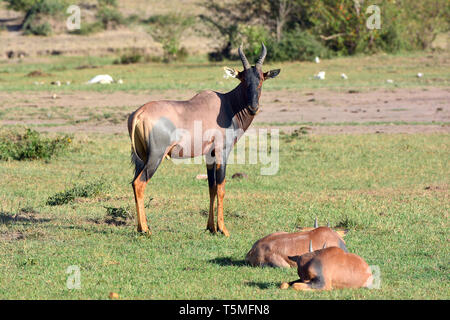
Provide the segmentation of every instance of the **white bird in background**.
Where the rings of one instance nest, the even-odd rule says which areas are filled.
[[[321,80],[325,80],[325,71],[323,71],[319,72],[316,76],[315,74],[315,78]]]
[[[315,61],[317,64],[320,63],[320,59],[317,55],[315,58]]]
[[[348,76],[344,73],[342,73],[341,76],[342,79],[347,80],[348,78]]]
[[[88,84],[93,84],[97,83],[104,84],[109,84],[114,82],[113,78],[109,75],[98,75],[88,81]]]

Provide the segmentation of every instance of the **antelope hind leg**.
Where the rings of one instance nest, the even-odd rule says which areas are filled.
[[[142,171],[137,175],[132,184],[134,192],[136,205],[137,217],[137,231],[142,233],[151,234],[147,224],[147,220],[144,207],[144,194],[145,188],[148,182],[156,171],[165,155],[165,153],[157,156],[151,155],[147,163],[144,167]]]

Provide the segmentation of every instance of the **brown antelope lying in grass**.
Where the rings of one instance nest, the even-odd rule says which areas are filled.
[[[290,257],[288,258],[296,262],[300,279],[289,283],[283,283],[280,289],[286,289],[291,285],[296,290],[328,290],[342,288],[353,288],[370,287],[373,281],[373,277],[369,266],[362,258],[355,254],[349,253],[338,247],[329,247],[307,253],[300,256]]]
[[[304,231],[292,233],[282,232],[277,232],[269,235],[257,241],[247,254],[245,260],[253,266],[264,266],[266,265],[276,267],[296,267],[296,262],[289,259],[289,256],[299,256],[312,250],[320,249],[325,246],[334,246],[342,248],[342,250],[347,251],[343,237],[329,227],[318,227],[316,218],[315,224],[315,228],[305,228],[310,231]]]

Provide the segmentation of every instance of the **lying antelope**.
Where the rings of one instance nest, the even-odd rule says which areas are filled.
[[[262,85],[265,80],[276,77],[279,73],[279,69],[266,72],[261,71],[267,52],[266,47],[262,43],[262,51],[255,65],[251,67],[240,45],[238,52],[244,68],[242,72],[232,69],[228,69],[228,74],[240,80],[240,84],[233,90],[225,94],[212,91],[202,91],[188,101],[155,101],[147,103],[131,114],[128,120],[128,128],[131,140],[132,150],[132,161],[135,166],[135,174],[132,184],[135,197],[138,224],[137,228],[139,232],[150,233],[144,210],[144,191],[147,184],[156,171],[165,156],[181,159],[206,155],[207,169],[210,199],[209,216],[206,229],[212,233],[221,232],[226,236],[230,236],[224,224],[223,209],[223,201],[225,193],[225,178],[227,159],[234,145],[250,125],[259,109],[259,101]],[[214,203],[217,196],[217,229],[214,223]]]
[[[349,253],[338,247],[327,247],[322,249],[310,252],[302,255],[288,258],[296,262],[300,279],[287,284],[283,283],[280,288],[285,289],[292,285],[295,290],[327,290],[343,288],[353,288],[370,287],[373,281],[373,277],[369,266],[362,258],[355,254]]]
[[[347,251],[344,240],[337,232],[328,227],[318,227],[316,219],[315,226],[312,230],[292,233],[282,232],[277,232],[269,235],[257,241],[247,254],[245,260],[253,266],[264,266],[266,265],[276,267],[292,267],[296,266],[296,262],[288,258],[291,256],[299,256],[313,250],[321,249],[325,244],[328,246],[337,246]]]

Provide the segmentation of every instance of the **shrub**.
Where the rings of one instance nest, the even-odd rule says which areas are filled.
[[[53,206],[65,204],[71,202],[77,198],[88,198],[93,197],[97,195],[106,190],[107,184],[102,178],[97,180],[93,181],[83,185],[79,184],[70,189],[65,191],[59,192],[48,198],[46,204]]]
[[[114,61],[113,63],[116,64],[132,64],[140,62],[142,60],[143,56],[136,48],[134,48],[129,51],[122,54],[119,59]]]
[[[242,42],[246,44],[245,47],[246,55],[249,61],[254,61],[259,57],[261,50],[261,42],[264,42],[268,51],[266,61],[280,61],[311,60],[318,56],[325,58],[330,57],[330,52],[324,45],[308,32],[300,30],[298,27],[292,30],[284,32],[283,36],[279,42],[276,41],[275,37],[270,36],[267,30],[259,26],[243,26],[239,28],[242,39]]]
[[[67,150],[71,142],[71,138],[67,135],[53,139],[45,138],[39,133],[27,128],[25,133],[10,132],[4,133],[0,136],[0,160],[24,160],[45,159],[49,159],[58,154]]]
[[[25,17],[22,24],[22,30],[24,30],[24,34],[30,34],[47,36],[51,34],[52,30],[51,26],[48,22],[40,23],[43,17],[62,15],[66,6],[65,1],[51,0],[37,0],[33,1],[25,1],[17,4],[17,9],[22,8],[20,9],[26,12]]]
[[[7,3],[7,8],[10,9],[17,11],[26,12],[38,1],[36,0],[2,0]]]
[[[125,207],[113,207],[105,206],[104,208],[106,209],[107,213],[105,218],[105,222],[108,224],[119,225],[126,225],[130,222],[133,221],[134,218],[129,206]]]
[[[162,44],[164,55],[163,62],[170,62],[176,60],[184,59],[188,56],[186,49],[181,47],[180,43],[182,35],[188,28],[192,26],[194,22],[194,18],[176,14],[169,14],[165,15],[155,15],[144,21],[150,25],[148,31],[154,40]]]
[[[291,31],[284,32],[281,41],[279,42],[272,38],[267,42],[268,53],[267,58],[268,61],[293,61],[297,60],[302,61],[310,61],[317,56],[324,58],[330,57],[330,51],[319,41],[312,35],[306,31],[303,31],[298,28]]]
[[[116,8],[104,5],[102,5],[99,9],[96,16],[100,23],[103,25],[104,29],[114,28],[118,26],[118,25],[122,25],[125,24],[126,20],[122,15]]]
[[[31,24],[26,24],[24,30],[25,28],[24,34],[27,35],[31,34],[41,36],[48,36],[52,34],[52,29],[51,25],[47,22],[46,22],[42,24],[37,24],[29,23]]]

